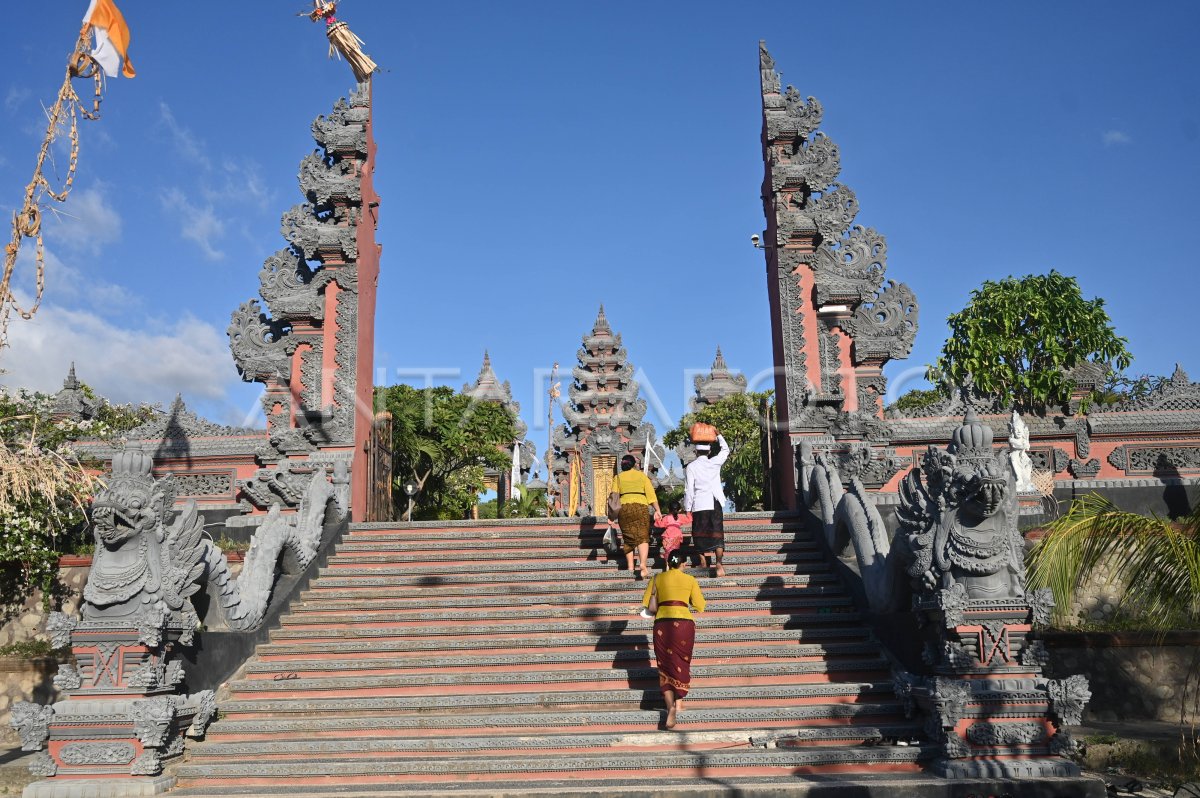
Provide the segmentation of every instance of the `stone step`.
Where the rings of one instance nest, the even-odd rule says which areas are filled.
[[[543,596],[558,594],[568,597],[579,594],[580,586],[574,582],[542,580],[513,583],[445,583],[432,587],[425,585],[397,585],[390,587],[369,587],[351,588],[327,587],[333,578],[318,580],[300,595],[301,601],[338,600],[415,599],[440,602],[451,596],[471,596],[498,595],[502,596],[533,595]],[[690,570],[701,581],[706,596],[759,595],[769,596],[775,592],[798,588],[822,586],[826,589],[841,588],[841,581],[831,572],[785,576],[753,577],[730,575],[717,579],[710,578],[698,570]],[[624,575],[620,578],[588,580],[586,590],[601,592],[625,591],[640,583],[644,587],[645,582],[634,582],[629,572],[618,572]]]
[[[374,672],[366,676],[320,675],[289,679],[239,679],[227,684],[231,694],[239,700],[284,693],[319,697],[333,693],[352,695],[360,691],[375,696],[417,693],[423,688],[451,686],[484,691],[491,685],[506,689],[524,685],[538,685],[545,689],[579,689],[580,682],[600,686],[614,681],[631,686],[658,687],[658,676],[648,652],[643,664],[587,669],[537,669],[536,664],[520,670],[495,668],[479,670],[440,669],[431,673],[414,673],[408,670]],[[693,680],[709,685],[727,684],[734,679],[740,685],[835,682],[833,675],[887,678],[888,664],[880,655],[865,659],[841,659],[831,662],[774,662],[763,664],[697,664],[692,670]]]
[[[635,734],[572,732],[543,735],[531,734],[475,736],[358,737],[349,739],[292,739],[209,742],[189,748],[189,760],[195,763],[219,758],[228,762],[269,759],[291,760],[333,755],[342,756],[415,755],[461,751],[478,751],[519,753],[537,750],[582,751],[599,749],[617,752],[624,750],[699,750],[744,745],[752,739],[779,735],[775,727],[751,728],[711,731],[646,731]],[[858,744],[886,739],[908,739],[919,733],[918,723],[873,726],[829,726],[787,732],[809,745]]]
[[[582,557],[557,559],[551,567],[543,562],[505,562],[482,573],[451,559],[441,563],[408,563],[360,564],[335,556],[318,574],[323,577],[351,577],[392,576],[413,579],[453,576],[457,578],[464,576],[469,577],[492,576],[496,582],[503,578],[546,579],[549,575],[559,579],[592,578],[611,578],[616,564],[605,559]],[[761,574],[791,574],[812,571],[821,572],[831,569],[822,554],[818,552],[796,552],[782,558],[771,554],[726,554],[723,559],[725,567],[742,575]]]
[[[632,572],[617,569],[610,563],[595,571],[578,570],[571,572],[569,580],[549,578],[546,570],[521,574],[472,571],[457,574],[446,572],[416,576],[384,575],[370,571],[354,574],[336,572],[323,574],[309,587],[312,591],[377,589],[382,590],[404,589],[472,591],[476,588],[491,587],[496,590],[541,589],[551,592],[562,590],[579,590],[582,583],[590,590],[629,589],[630,583],[645,585],[640,579],[634,579]],[[720,578],[710,577],[705,570],[693,569],[688,572],[698,579],[703,590],[724,587],[801,584],[810,581],[837,582],[837,577],[826,563],[814,563],[801,569],[787,569],[756,566],[743,567]]]
[[[604,530],[608,524],[604,518],[562,520],[516,519],[445,522],[428,521],[411,523],[393,522],[363,522],[351,524],[347,535],[396,535],[419,536],[423,535],[468,537],[478,534],[501,534],[515,536],[553,533],[566,534],[584,534]],[[779,530],[804,531],[808,528],[800,516],[784,519],[751,518],[741,513],[725,515],[724,522],[725,530]]]
[[[933,752],[917,746],[815,746],[808,749],[746,749],[691,752],[662,752],[613,755],[551,754],[516,756],[464,756],[454,753],[416,758],[379,755],[354,759],[310,758],[301,762],[210,762],[180,765],[175,772],[183,783],[203,779],[206,784],[225,779],[236,779],[241,785],[264,784],[281,781],[300,785],[313,778],[331,778],[358,783],[431,782],[520,777],[526,781],[569,774],[582,780],[599,780],[630,771],[655,772],[666,775],[692,775],[718,778],[722,772],[744,775],[816,772],[851,765],[870,765],[871,772],[912,772],[919,769],[918,761]]]
[[[630,774],[593,783],[570,777],[529,780],[490,780],[482,783],[469,780],[424,785],[410,782],[402,784],[304,785],[303,798],[458,798],[560,798],[565,795],[591,798],[714,798],[734,795],[740,798],[955,798],[972,795],[1052,795],[1056,798],[1095,798],[1104,794],[1103,783],[1093,790],[1084,786],[1087,782],[1057,778],[998,781],[994,779],[952,780],[919,773],[872,773],[868,767],[857,773],[848,768],[820,778],[806,779],[790,774],[775,776],[745,776],[721,773],[718,782],[710,777],[674,777]],[[243,786],[224,784],[176,788],[171,791],[171,798],[295,798],[296,787],[278,785]]]
[[[463,668],[502,668],[542,665],[572,666],[599,663],[614,665],[625,662],[643,662],[649,654],[646,648],[635,650],[599,651],[558,651],[550,650],[505,654],[427,657],[417,656],[398,657],[382,655],[366,658],[358,654],[345,654],[337,658],[292,658],[258,659],[247,664],[243,672],[250,678],[270,678],[279,673],[312,673],[378,670],[382,671]],[[712,664],[725,659],[736,659],[740,661],[796,661],[818,658],[830,658],[880,654],[880,646],[873,642],[801,645],[749,646],[697,646],[697,658]]]
[[[221,703],[223,718],[250,715],[301,714],[349,714],[414,712],[456,714],[466,708],[485,708],[498,717],[507,713],[496,711],[500,708],[517,712],[531,708],[585,707],[592,706],[612,710],[644,709],[663,706],[661,695],[656,685],[652,688],[638,688],[583,690],[514,690],[507,693],[468,692],[427,695],[336,697],[313,698],[229,699]],[[778,706],[799,703],[829,704],[843,702],[879,702],[894,694],[892,681],[880,681],[776,685],[765,691],[761,686],[720,686],[696,690],[687,697],[688,709],[725,706]]]
[[[418,589],[413,595],[405,597],[375,596],[368,599],[361,597],[327,597],[310,590],[293,607],[293,612],[302,613],[356,610],[370,606],[371,611],[425,609],[434,606],[441,608],[476,608],[487,605],[477,596],[448,596],[440,589]],[[576,587],[573,591],[548,594],[528,592],[498,593],[490,603],[514,607],[540,604],[582,607],[604,604],[619,604],[623,606],[640,602],[644,586],[631,590],[630,582],[622,582],[619,589],[600,592],[580,593]],[[709,609],[714,611],[717,607],[740,606],[749,601],[768,607],[782,606],[779,602],[802,598],[842,598],[846,593],[839,584],[778,588],[734,590],[726,589],[708,589],[705,594]]]
[[[391,535],[346,535],[338,545],[338,549],[375,548],[400,551],[438,548],[485,549],[508,546],[555,549],[560,548],[596,548],[603,544],[604,528],[591,532],[586,532],[576,535],[549,536],[532,534],[510,535],[505,532],[480,531],[469,536],[412,536],[403,534]],[[727,542],[737,546],[769,546],[792,543],[816,546],[821,545],[815,536],[802,530],[779,530],[742,528],[729,534]],[[683,530],[685,540],[692,534],[686,526]]]
[[[301,638],[343,639],[384,638],[403,635],[420,636],[481,635],[499,639],[537,634],[557,635],[572,632],[590,632],[598,635],[619,633],[630,627],[649,626],[650,620],[630,614],[619,620],[598,619],[587,621],[563,620],[549,620],[539,623],[514,623],[506,624],[472,623],[460,617],[457,623],[436,622],[380,623],[370,627],[349,627],[327,628],[316,625],[301,627],[286,624],[270,632],[272,641]],[[718,614],[706,615],[701,622],[709,629],[749,628],[777,629],[782,628],[803,628],[813,624],[857,624],[863,619],[857,611],[831,611],[819,610],[747,617],[738,615],[722,616]]]
[[[580,730],[647,733],[661,725],[663,706],[620,710],[577,710],[566,708],[535,712],[524,706],[509,712],[456,712],[452,714],[413,712],[402,714],[376,713],[357,715],[322,713],[314,717],[293,714],[277,717],[223,718],[211,727],[205,739],[214,743],[228,740],[344,738],[361,735],[373,739],[410,736],[459,738],[469,729],[519,730],[523,733],[576,733]],[[837,731],[842,727],[869,724],[902,724],[903,706],[897,701],[817,703],[794,706],[770,706],[706,708],[688,699],[688,709],[677,717],[681,732],[710,729],[743,731],[750,728],[786,728],[789,733],[805,729]]]
[[[258,646],[258,657],[294,656],[300,654],[321,657],[340,655],[358,657],[405,652],[453,651],[458,652],[493,652],[502,653],[535,649],[540,651],[551,650],[545,638],[539,635],[502,638],[447,637],[411,638],[403,636],[377,639],[324,641],[301,638],[274,641]],[[871,635],[864,627],[837,627],[798,629],[712,630],[701,628],[696,632],[696,646],[699,651],[710,645],[740,644],[745,645],[784,641],[797,644],[818,642],[857,642],[871,640]],[[554,650],[617,651],[631,649],[645,650],[652,645],[648,628],[607,634],[559,635],[554,640]]]
[[[499,563],[526,560],[532,563],[545,565],[546,561],[569,560],[624,560],[623,553],[609,554],[599,542],[595,545],[527,545],[519,542],[508,545],[460,546],[456,543],[432,543],[425,545],[392,543],[377,545],[364,543],[338,546],[333,557],[350,561],[368,558],[367,562],[386,561],[409,564],[456,562],[463,564],[494,561]],[[780,555],[824,554],[818,544],[801,541],[784,540],[768,541],[731,541],[727,540],[725,551],[726,559],[736,556],[761,558],[765,555],[775,559]],[[691,541],[685,537],[682,550],[687,553],[694,567],[699,565],[698,555],[693,551]],[[660,558],[660,542],[652,537],[650,544],[650,557]]]
[[[340,547],[331,561],[330,566],[355,563],[403,563],[407,565],[417,565],[437,563],[466,563],[483,562],[496,563],[501,570],[509,561],[591,559],[601,547],[532,547],[521,545],[508,546],[466,547],[453,544],[448,552],[446,546],[407,546],[403,549],[372,546]],[[767,557],[777,559],[776,555],[785,554],[784,561],[820,559],[824,556],[815,543],[775,542],[755,545],[737,545],[726,550],[725,561],[731,563],[742,561],[760,561]]]
[[[506,602],[502,608],[479,608],[479,601],[466,612],[452,608],[429,610],[430,603],[440,608],[445,606],[440,602],[426,602],[423,606],[405,608],[381,607],[372,602],[369,609],[343,610],[309,606],[298,606],[281,621],[284,626],[310,626],[320,624],[375,624],[471,622],[509,619],[513,621],[538,618],[574,620],[621,619],[640,618],[641,594],[615,595],[605,605],[582,602],[564,606],[534,601]],[[853,607],[853,601],[848,595],[822,595],[772,599],[768,601],[735,601],[709,602],[703,618],[737,614],[750,619],[771,614],[793,614],[797,611],[818,611]]]

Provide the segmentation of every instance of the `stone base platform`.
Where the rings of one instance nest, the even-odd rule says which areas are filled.
[[[22,798],[139,798],[143,796],[153,796],[165,793],[175,785],[176,779],[172,776],[157,776],[159,777],[93,780],[73,779],[59,779],[38,781],[27,785],[22,794]]]
[[[920,776],[883,775],[875,777],[829,775],[788,778],[744,778],[613,781],[591,784],[577,780],[482,785],[469,783],[430,790],[401,785],[346,785],[340,788],[305,790],[305,798],[400,798],[524,798],[528,796],[565,796],[639,798],[816,798],[963,798],[1010,795],[1022,798],[1105,798],[1105,783],[1097,778],[994,780],[950,780]],[[231,786],[220,788],[191,787],[171,791],[172,798],[278,798],[296,793],[288,788],[238,787]]]

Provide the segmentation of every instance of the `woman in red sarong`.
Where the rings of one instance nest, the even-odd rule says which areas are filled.
[[[675,727],[678,712],[683,710],[683,699],[690,691],[692,658],[695,636],[695,624],[688,606],[701,613],[705,608],[705,599],[695,578],[680,569],[685,558],[678,548],[668,556],[668,570],[656,575],[646,588],[643,599],[643,606],[648,608],[653,594],[657,602],[654,626],[654,648],[661,690],[668,710],[665,727],[669,729]]]

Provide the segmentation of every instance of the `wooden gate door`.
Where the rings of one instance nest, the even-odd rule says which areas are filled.
[[[392,488],[392,417],[390,413],[382,412],[375,416],[368,444],[369,449],[367,459],[367,501],[366,522],[394,520]]]

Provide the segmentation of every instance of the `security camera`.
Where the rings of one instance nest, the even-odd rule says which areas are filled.
[[[758,247],[760,243],[760,236],[756,233],[751,235],[751,241],[753,246]]]

